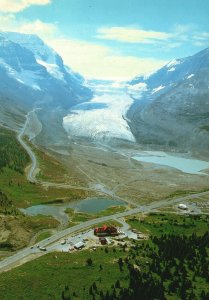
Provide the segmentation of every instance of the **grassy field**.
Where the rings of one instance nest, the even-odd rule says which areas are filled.
[[[4,155],[6,148],[7,152],[8,160],[4,163],[0,169],[0,191],[2,191],[6,194],[8,198],[12,200],[15,206],[20,207],[26,207],[37,204],[51,202],[61,199],[64,201],[68,201],[85,198],[91,194],[90,192],[77,189],[63,189],[55,187],[44,188],[43,186],[28,182],[24,173],[24,169],[29,162],[29,159],[26,152],[19,144],[16,139],[16,134],[13,132],[4,128],[0,127],[0,136],[4,138],[4,144],[0,144],[0,155]],[[40,175],[44,179],[51,180],[53,177],[55,181],[59,182],[63,178],[67,179],[67,172],[61,164],[56,159],[39,149],[34,147],[41,169]],[[12,148],[16,148],[15,152]]]
[[[125,293],[124,288],[128,288],[132,276],[136,279],[141,281],[140,272],[145,280],[141,284],[149,298],[143,297],[143,292],[141,298],[133,298],[136,299],[167,299],[171,300],[176,299],[182,299],[184,292],[194,298],[184,298],[202,300],[201,294],[209,292],[207,283],[205,277],[198,268],[201,261],[195,258],[195,254],[191,255],[194,252],[197,256],[202,255],[207,248],[199,248],[198,237],[191,235],[192,231],[197,232],[202,235],[207,231],[208,225],[208,219],[203,217],[197,218],[189,217],[186,222],[184,216],[176,216],[165,214],[151,215],[144,219],[147,219],[144,230],[157,236],[155,239],[146,241],[137,241],[132,243],[132,246],[104,247],[99,247],[96,251],[86,250],[70,253],[50,253],[15,269],[5,273],[0,274],[0,299],[4,300],[17,299],[27,300],[34,299],[75,299],[126,299],[134,299],[126,296],[125,298],[119,297],[120,293]],[[179,223],[179,229],[181,229],[181,235],[173,235],[173,227],[168,225],[172,218]],[[128,220],[133,227],[142,230],[141,223],[138,219]],[[116,294],[117,298],[107,298],[101,294],[105,295],[107,290],[112,294]],[[160,288],[164,289],[164,294],[167,298],[160,298],[157,293]],[[184,287],[185,283],[183,279],[185,273],[189,285]],[[159,280],[164,277],[162,287]],[[177,242],[173,248],[173,238]],[[194,242],[190,241],[190,237],[197,240]],[[155,292],[155,281],[157,284],[157,289]],[[139,283],[136,289],[141,287]],[[191,242],[191,253],[189,252]],[[185,250],[186,254],[182,256]]]
[[[27,137],[24,137],[25,142],[27,143],[35,154],[38,162],[39,171],[36,177],[40,180],[49,182],[67,184],[78,186],[85,186],[87,182],[84,179],[77,171],[77,168],[71,160],[70,155],[67,159],[67,161],[71,161],[71,164],[66,166],[66,164],[63,160],[63,156],[55,152],[51,151],[47,149],[43,149],[34,144],[29,141]]]
[[[69,224],[70,227],[75,225],[81,222],[84,222],[93,219],[97,218],[114,214],[122,212],[123,212],[128,208],[125,206],[114,206],[107,208],[107,209],[95,214],[86,213],[78,212],[70,208],[67,208],[65,211],[69,216],[70,219]]]
[[[52,234],[50,231],[45,231],[41,233],[36,237],[35,243],[37,243],[45,239],[49,238]]]
[[[37,179],[39,179],[43,181],[61,183],[65,183],[70,182],[70,175],[68,170],[57,160],[55,158],[53,155],[45,151],[44,151],[30,142],[29,142],[27,138],[25,138],[26,143],[28,144],[35,154],[38,162],[39,169],[40,169],[38,174],[37,175]],[[76,182],[72,182],[73,185]]]
[[[209,125],[203,125],[205,126],[201,126],[200,129],[205,130],[209,132]]]
[[[190,235],[194,233],[198,235],[203,234],[209,229],[209,215],[198,215],[190,216],[174,214],[158,213],[151,213],[148,215],[143,216],[141,215],[127,218],[127,223],[133,228],[135,228],[140,231],[147,234],[159,236],[163,234],[176,234],[180,235],[183,233],[187,235]]]
[[[118,258],[125,255],[118,250],[114,252],[113,249],[109,249],[107,254],[102,247],[101,249],[93,252],[85,251],[70,254],[63,253],[49,254],[40,258],[12,271],[4,274],[0,274],[0,296],[1,300],[8,299],[61,299],[62,292],[65,288],[65,286],[69,286],[72,293],[75,292],[78,297],[77,299],[86,299],[83,296],[89,293],[89,287],[95,282],[97,286],[104,289],[111,288],[112,283],[119,279],[122,284],[126,285],[126,272],[120,272],[118,264]],[[88,266],[86,262],[88,258],[91,258],[93,262],[92,266]],[[100,265],[103,267],[101,271]]]
[[[38,204],[56,201],[60,199],[67,202],[72,200],[81,199],[85,198],[92,195],[93,193],[84,190],[74,189],[66,189],[54,187],[50,187],[46,189],[42,186],[37,184],[33,184],[27,181],[26,176],[8,168],[4,168],[0,173],[0,188],[9,198],[13,200],[14,204],[18,207],[26,207]]]
[[[27,246],[35,234],[44,229],[50,229],[55,228],[59,225],[58,221],[51,217],[43,216],[40,215],[36,216],[25,216],[20,214],[15,216],[8,215],[10,216],[3,216],[5,215],[0,216],[0,251],[15,251]]]

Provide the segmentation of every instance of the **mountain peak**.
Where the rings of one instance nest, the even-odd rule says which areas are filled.
[[[174,84],[183,80],[191,74],[195,74],[204,69],[209,67],[209,47],[191,56],[184,58],[174,59],[158,70],[146,78],[139,76],[134,78],[130,83],[131,85],[135,85],[141,82],[146,83],[148,87],[152,90],[162,85],[168,88]]]
[[[51,99],[56,98],[56,102],[68,103],[68,98],[75,102],[80,102],[83,97],[87,96],[87,98],[91,96],[91,91],[83,85],[84,79],[75,73],[64,65],[61,57],[50,47],[43,42],[44,41],[37,36],[32,34],[25,34],[13,32],[0,32],[0,72],[3,76],[7,77],[10,82],[10,85],[15,85],[14,91],[17,87],[17,85],[22,88],[28,88],[45,93],[46,91],[54,95]]]
[[[8,39],[14,42],[23,44],[24,43],[28,43],[26,44],[33,43],[31,42],[38,44],[36,43],[44,44],[44,43],[41,38],[34,34],[28,34],[16,32],[2,31],[0,31],[0,36],[4,36],[3,37]]]
[[[61,62],[62,64],[62,60],[59,56],[52,48],[45,44],[43,40],[41,38],[34,34],[27,34],[12,32],[1,32],[0,35],[7,39],[24,47],[31,51],[32,51],[35,56],[36,59],[38,59],[46,61],[49,63],[56,63],[57,60]]]

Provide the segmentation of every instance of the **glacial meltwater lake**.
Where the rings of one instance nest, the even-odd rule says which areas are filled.
[[[58,204],[44,204],[32,206],[25,209],[21,209],[21,210],[24,214],[33,216],[37,215],[41,215],[52,216],[56,219],[62,223],[68,223],[69,219],[68,215],[65,212],[66,208],[71,208],[75,210],[76,211],[86,213],[97,213],[106,209],[112,206],[118,206],[125,205],[126,203],[122,201],[119,200],[95,197],[96,198],[88,198],[68,203]]]
[[[68,204],[68,207],[75,209],[77,211],[87,213],[97,213],[102,211],[112,206],[118,206],[125,205],[125,202],[120,200],[111,199],[103,198],[86,198],[88,199],[81,200],[74,202],[70,202],[72,203]]]
[[[185,173],[193,174],[198,175],[209,175],[206,173],[202,172],[203,170],[208,169],[209,169],[209,162],[196,159],[181,157],[179,153],[175,156],[174,154],[168,154],[164,152],[160,151],[144,151],[131,157],[134,159],[138,161],[156,164],[158,165],[171,167],[180,170]]]

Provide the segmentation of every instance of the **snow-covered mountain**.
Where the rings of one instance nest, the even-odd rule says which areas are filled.
[[[34,35],[30,35],[8,32],[0,32],[0,72],[4,80],[4,81],[0,88],[0,92],[8,94],[8,96],[21,98],[31,98],[29,97],[25,97],[29,91],[35,95],[31,100],[41,102],[50,102],[50,105],[57,104],[61,104],[69,107],[78,102],[84,101],[90,98],[92,95],[91,91],[85,86],[83,77],[75,73],[63,64],[62,58],[52,49],[45,44],[40,38]],[[9,91],[4,87],[5,85],[10,87]],[[30,103],[29,99],[25,102]]]
[[[151,89],[155,89],[161,86],[165,87],[171,84],[181,81],[198,72],[201,70],[209,67],[209,48],[208,48],[192,56],[184,58],[178,59],[174,59],[151,75],[146,78],[142,77],[143,76],[135,77],[130,83],[131,85],[135,85],[141,82],[146,83]]]
[[[79,74],[73,72],[69,67],[65,66],[62,59],[54,50],[48,47],[38,36],[7,32],[0,32],[0,121],[14,128],[18,125],[22,125],[25,113],[33,108],[41,108],[37,113],[42,126],[41,134],[36,138],[39,143],[46,146],[50,144],[58,144],[62,141],[66,142],[67,136],[90,138],[94,140],[104,140],[108,142],[113,139],[121,139],[142,144],[150,144],[174,147],[181,147],[185,149],[196,148],[208,149],[209,143],[209,48],[187,58],[173,60],[163,67],[146,78],[140,76],[127,83],[101,81],[93,80],[87,83]]]
[[[45,44],[40,38],[35,35],[31,35],[9,32],[0,32],[0,122],[7,124],[14,129],[24,121],[24,115],[30,110],[37,107],[41,109],[39,113],[39,117],[42,123],[42,141],[45,142],[49,138],[55,139],[55,126],[59,127],[59,132],[64,131],[62,124],[62,119],[68,109],[74,105],[91,99],[93,95],[91,89],[86,86],[84,78],[78,74],[73,72],[69,67],[65,66],[61,57],[52,49]]]
[[[209,126],[209,84],[209,48],[187,58],[173,60],[147,78],[137,77],[128,83],[97,81],[90,82],[95,92],[95,97],[89,102],[73,106],[70,112],[63,120],[64,127],[70,136],[74,136],[90,138],[94,140],[102,140],[108,142],[115,138],[133,142],[136,141],[142,144],[152,144],[155,146],[159,145],[172,147],[176,146],[188,149],[191,147],[206,148],[209,144],[209,136],[206,130]]]
[[[66,84],[69,80],[73,83],[78,83],[76,82],[84,83],[84,79],[80,74],[73,72],[68,66],[64,66],[62,58],[51,48],[44,43],[38,36],[34,35],[29,35],[19,34],[12,32],[7,32],[5,33],[1,33],[1,35],[13,42],[24,47],[33,53],[36,61],[39,65],[43,66],[50,75],[56,79],[62,81]]]
[[[135,100],[127,115],[130,120],[129,125],[138,142],[148,144],[177,146],[188,149],[191,147],[206,149],[209,145],[209,135],[207,130],[209,123],[209,47],[193,56],[181,59],[174,60],[170,62],[165,66],[147,78],[137,77],[132,80],[129,84],[136,90],[132,96]],[[141,99],[137,101],[138,95],[137,88],[142,85],[146,85],[146,90]]]

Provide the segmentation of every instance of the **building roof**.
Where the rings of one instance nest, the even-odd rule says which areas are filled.
[[[84,247],[85,244],[83,242],[79,242],[75,244],[74,247],[76,248],[80,248]]]
[[[109,230],[114,230],[112,229],[117,230],[115,227],[111,226],[103,225],[104,226],[95,228],[95,232],[105,232]]]

